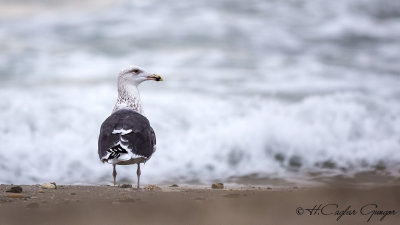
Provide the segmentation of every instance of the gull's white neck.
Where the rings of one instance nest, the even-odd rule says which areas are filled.
[[[143,115],[143,111],[138,88],[136,85],[128,84],[119,81],[118,84],[118,98],[114,108],[113,111],[114,112],[120,109],[130,109],[135,111]]]

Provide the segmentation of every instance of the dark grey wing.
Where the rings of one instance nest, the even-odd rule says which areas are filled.
[[[153,130],[151,127],[149,122],[146,117],[132,110],[122,109],[124,110],[119,110],[110,115],[103,123],[100,130],[98,146],[98,153],[101,160],[106,156],[111,152],[115,155],[111,156],[119,158],[119,154],[124,153],[123,151],[129,151],[141,157],[148,158],[153,154],[155,147],[155,135]]]

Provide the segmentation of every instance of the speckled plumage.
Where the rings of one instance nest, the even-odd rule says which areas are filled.
[[[127,108],[131,109],[142,114],[143,110],[140,98],[139,90],[138,90],[137,86],[132,85],[128,85],[128,81],[127,80],[123,75],[127,73],[128,69],[122,70],[118,78],[118,98],[113,110],[113,112],[117,111],[118,109]]]

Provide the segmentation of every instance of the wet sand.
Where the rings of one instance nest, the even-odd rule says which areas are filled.
[[[212,189],[207,186],[181,186],[177,187],[159,186],[152,190],[146,189],[137,190],[133,188],[125,188],[109,186],[59,186],[55,189],[42,189],[40,185],[27,186],[23,185],[23,192],[19,194],[11,194],[6,191],[11,185],[0,185],[0,224],[90,224],[188,224],[216,224],[220,225],[251,224],[370,224],[397,224],[400,220],[400,186],[364,187],[290,187],[244,186],[225,186],[222,190]],[[346,215],[339,217],[341,213]]]

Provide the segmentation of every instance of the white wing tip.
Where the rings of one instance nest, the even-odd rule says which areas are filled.
[[[128,134],[132,132],[132,129],[127,130],[121,129],[117,130],[113,130],[112,134],[119,134],[124,135]]]

